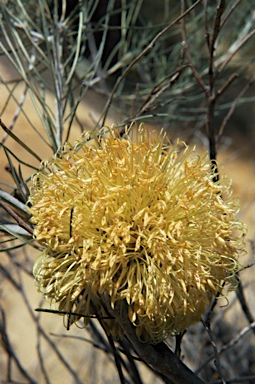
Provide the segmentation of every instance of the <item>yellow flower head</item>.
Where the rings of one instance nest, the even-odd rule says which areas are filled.
[[[110,298],[113,309],[117,300],[128,303],[130,322],[135,326],[138,337],[145,342],[157,343],[171,334],[177,334],[199,319],[217,291],[221,291],[222,283],[231,279],[238,266],[237,262],[238,254],[243,251],[243,225],[235,219],[239,206],[230,196],[230,186],[226,178],[213,182],[211,164],[207,157],[195,156],[194,150],[178,142],[173,145],[164,145],[164,135],[160,134],[155,140],[141,128],[135,140],[120,137],[112,133],[91,145],[84,137],[72,146],[68,144],[52,159],[46,162],[44,169],[34,176],[30,199],[31,221],[34,225],[34,237],[46,248],[34,266],[34,273],[39,289],[49,300],[59,304],[60,310],[76,311],[85,315],[106,315],[102,301],[105,294]],[[123,331],[113,320],[103,320],[108,330],[117,338],[122,336]]]

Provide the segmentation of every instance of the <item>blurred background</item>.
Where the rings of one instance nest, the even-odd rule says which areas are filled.
[[[198,152],[216,150],[220,174],[226,174],[232,179],[234,196],[240,199],[239,219],[247,225],[247,254],[240,261],[245,268],[238,274],[241,282],[239,291],[229,293],[227,300],[219,299],[211,319],[211,329],[218,353],[216,357],[211,337],[201,323],[191,327],[182,338],[181,359],[207,383],[255,383],[255,284],[254,280],[255,202],[255,141],[254,120],[255,86],[254,67],[255,11],[249,1],[204,1],[138,0],[56,1],[6,0],[0,2],[0,82],[1,92],[0,103],[1,119],[0,176],[1,200],[11,204],[14,196],[14,212],[18,201],[25,205],[29,192],[30,178],[40,167],[40,160],[49,158],[66,141],[72,142],[88,129],[98,131],[103,126],[115,125],[120,131],[126,124],[143,122],[153,130],[165,129],[170,139],[174,140],[178,137],[190,145],[196,145]],[[73,326],[67,332],[61,316],[52,313],[34,312],[35,308],[50,308],[36,290],[32,274],[33,264],[40,250],[35,247],[29,234],[19,229],[14,219],[2,206],[0,214],[0,312],[0,383],[84,383],[95,384],[120,383],[118,373],[106,339],[97,322],[93,320],[86,330]],[[141,361],[137,365],[141,378],[140,383],[164,382]],[[174,349],[177,340],[169,337],[168,344]],[[221,375],[214,363],[215,359],[221,362]],[[132,378],[125,372],[127,382],[133,383]],[[22,218],[27,221],[24,211]]]

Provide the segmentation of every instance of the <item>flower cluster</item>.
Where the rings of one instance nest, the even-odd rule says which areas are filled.
[[[179,142],[165,146],[163,133],[154,138],[141,127],[135,139],[120,137],[112,132],[92,144],[84,137],[73,145],[67,144],[52,159],[47,161],[42,170],[34,176],[30,199],[31,221],[34,225],[34,237],[46,248],[35,263],[34,272],[39,291],[52,302],[59,303],[59,310],[76,311],[85,315],[106,315],[103,303],[103,296],[109,297],[113,308],[118,300],[127,303],[130,322],[134,325],[139,339],[155,344],[172,334],[177,334],[201,318],[216,293],[221,291],[223,281],[228,282],[238,268],[237,255],[243,251],[243,225],[236,218],[239,204],[230,197],[231,189],[226,177],[214,183],[210,161],[204,156],[200,157],[194,154],[194,148],[190,148]],[[104,320],[106,328],[115,338],[122,337],[124,330],[113,320]]]

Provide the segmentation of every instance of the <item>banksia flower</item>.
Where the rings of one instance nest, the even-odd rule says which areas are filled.
[[[230,282],[238,267],[238,254],[243,251],[243,225],[236,218],[239,204],[231,198],[231,189],[226,177],[214,183],[211,164],[206,156],[196,156],[193,149],[179,142],[165,146],[163,133],[154,140],[141,126],[135,139],[123,138],[112,132],[91,143],[84,137],[73,145],[67,144],[51,159],[45,162],[43,169],[34,176],[30,199],[31,221],[34,225],[34,237],[46,248],[35,263],[34,272],[39,291],[53,303],[59,303],[59,309],[90,315],[106,316],[103,301],[105,295],[109,296],[113,309],[117,301],[127,303],[130,322],[134,325],[138,336],[141,340],[156,344],[171,334],[177,334],[199,320],[217,292],[221,292],[223,282]],[[113,320],[103,320],[109,332],[116,338],[123,336],[123,328]]]

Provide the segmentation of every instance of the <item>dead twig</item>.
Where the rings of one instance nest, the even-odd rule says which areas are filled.
[[[255,322],[252,322],[250,325],[244,328],[231,340],[226,344],[219,350],[217,352],[218,356],[225,352],[231,348],[235,345],[239,343],[239,342],[246,334],[252,330],[254,333],[255,327]],[[211,354],[206,360],[196,371],[196,373],[198,373],[204,369],[208,364],[211,361],[215,358],[215,354]]]
[[[207,332],[212,346],[214,351],[214,355],[215,361],[214,361],[216,369],[217,369],[222,384],[226,384],[226,382],[223,377],[222,367],[220,362],[219,353],[213,334],[211,330],[210,321],[205,322],[202,320],[201,320]]]
[[[197,0],[193,5],[184,12],[177,18],[161,31],[157,34],[141,53],[130,63],[123,73],[118,79],[115,84],[109,97],[105,107],[101,125],[101,127],[103,127],[110,107],[112,103],[115,94],[120,84],[130,71],[136,63],[140,61],[143,57],[151,51],[159,39],[175,25],[193,10],[202,0]]]
[[[139,356],[148,364],[164,379],[166,383],[177,384],[189,383],[190,384],[204,384],[204,382],[199,378],[186,366],[182,362],[167,346],[164,342],[162,342],[156,345],[151,345],[140,341],[137,336],[134,327],[130,322],[128,315],[127,304],[117,302],[114,309],[111,306],[109,297],[105,295],[104,300],[107,310],[116,320],[123,329],[126,337],[128,339]]]
[[[223,133],[223,132],[228,121],[230,119],[234,112],[237,106],[239,101],[250,87],[252,86],[255,80],[255,77],[253,77],[243,88],[237,96],[233,101],[229,110],[227,114],[224,118],[221,124],[218,134],[218,145]]]
[[[7,354],[9,361],[9,369],[7,372],[8,377],[6,378],[7,382],[13,382],[11,376],[11,361],[13,360],[21,374],[32,384],[36,384],[37,383],[29,374],[22,365],[19,358],[17,356],[10,342],[7,331],[5,314],[4,309],[0,308],[1,317],[0,326],[0,340],[3,347]]]
[[[7,204],[1,200],[0,199],[0,204],[7,213],[9,213],[11,217],[13,217],[20,227],[24,229],[29,233],[32,235],[33,233],[33,229],[18,215],[15,211],[10,208],[8,204]]]

